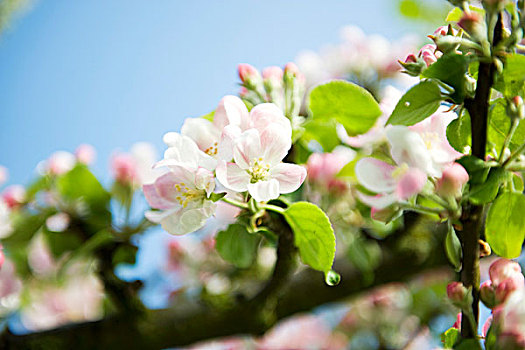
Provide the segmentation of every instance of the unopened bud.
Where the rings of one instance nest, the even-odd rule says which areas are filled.
[[[409,54],[406,58],[404,62],[400,61],[398,61],[400,65],[404,68],[404,73],[405,73],[412,76],[419,76],[426,67],[426,63],[422,59],[418,59],[414,54]]]
[[[243,63],[238,65],[238,74],[240,79],[245,86],[249,88],[254,86],[258,84],[261,80],[261,76],[258,70],[254,67],[252,65]]]
[[[419,53],[419,57],[421,57],[428,67],[429,66],[437,61],[438,57],[436,54],[437,47],[435,45],[431,44],[427,44],[422,47]]]
[[[458,26],[463,29],[463,30],[474,38],[480,41],[486,38],[485,22],[481,16],[477,13],[473,11],[469,13],[464,13],[462,17],[458,23]]]
[[[12,209],[20,206],[25,201],[26,197],[26,191],[24,187],[20,185],[11,185],[6,188],[2,193],[1,197],[4,202],[8,207]]]
[[[94,147],[88,144],[82,144],[77,147],[75,154],[77,161],[83,164],[88,165],[92,164],[95,161],[96,157],[96,151]]]
[[[445,167],[442,173],[442,177],[437,181],[436,186],[436,191],[440,196],[447,197],[457,197],[461,196],[461,192],[463,187],[469,180],[469,176],[466,170],[459,163],[453,163]]]
[[[301,83],[304,83],[305,79],[304,75],[302,74],[296,64],[292,62],[290,62],[285,65],[284,71],[284,75],[285,79],[288,79],[292,77],[296,79]]]
[[[491,309],[495,307],[496,306],[496,302],[495,291],[493,287],[492,283],[490,280],[485,282],[480,286],[480,298],[483,303],[489,308]]]
[[[522,97],[520,96],[514,96],[509,102],[507,106],[507,111],[508,115],[512,118],[523,119],[525,118],[525,105]]]
[[[280,67],[276,66],[271,66],[264,69],[263,68],[262,75],[264,81],[270,81],[275,84],[277,84],[281,82],[283,77],[283,71]]]
[[[495,291],[495,298],[496,304],[500,304],[505,302],[512,292],[525,288],[524,285],[517,280],[512,278],[508,278],[502,282],[498,285]]]
[[[450,282],[447,287],[447,295],[453,304],[461,308],[465,307],[468,303],[469,295],[469,290],[460,282]]]
[[[522,285],[525,283],[523,274],[522,273],[520,265],[516,262],[508,259],[501,258],[492,263],[489,269],[489,275],[493,285],[497,286],[504,281],[509,278],[515,279],[517,283]]]

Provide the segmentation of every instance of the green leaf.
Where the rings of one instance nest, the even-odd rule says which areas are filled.
[[[516,258],[521,254],[522,246],[525,236],[525,197],[523,194],[514,192],[505,192],[496,199],[490,208],[486,219],[485,234],[486,239],[495,253],[506,258]]]
[[[471,130],[470,117],[466,109],[458,118],[454,120],[448,125],[446,133],[447,134],[447,138],[451,146],[456,150],[461,153],[465,152],[466,147],[471,147]]]
[[[445,349],[452,349],[457,341],[460,337],[460,335],[458,329],[454,328],[450,328],[445,332],[441,335],[441,340]]]
[[[61,176],[57,181],[57,187],[61,195],[67,198],[74,200],[81,199],[92,206],[105,207],[109,201],[110,196],[106,190],[102,186],[94,175],[89,170],[86,166],[79,164],[69,172]]]
[[[445,251],[448,258],[451,263],[458,272],[461,267],[461,262],[462,250],[460,241],[456,234],[456,233],[452,225],[449,226],[445,242]]]
[[[221,257],[225,260],[240,268],[246,268],[251,266],[256,256],[259,239],[257,235],[248,233],[245,227],[239,224],[232,224],[225,230],[218,233],[216,237],[216,249]]]
[[[484,183],[489,175],[490,165],[486,162],[472,155],[468,155],[461,158],[456,161],[465,168],[469,174],[469,182],[471,185],[480,184]]]
[[[511,120],[506,111],[506,103],[503,99],[499,99],[492,103],[489,116],[488,139],[494,146],[498,152],[500,152],[506,137],[509,132],[511,124]],[[520,123],[516,129],[512,137],[508,146],[511,151],[513,151],[520,147],[525,141],[525,123]]]
[[[326,275],[331,269],[335,255],[335,236],[329,220],[325,213],[316,205],[306,202],[298,202],[293,204],[285,210],[284,215],[294,234],[295,244],[298,248],[301,259],[304,263],[312,268],[324,272]]]
[[[311,91],[309,98],[309,107],[314,120],[335,120],[344,126],[349,135],[353,136],[365,133],[374,125],[377,119],[381,114],[380,107],[372,95],[365,89],[355,84],[344,81],[336,80],[318,86]]]
[[[523,91],[525,83],[525,56],[520,54],[515,53],[507,56],[505,60],[503,74],[500,76],[495,85],[495,88],[504,94],[504,96],[511,98],[517,95],[523,95]]]
[[[417,123],[425,119],[434,113],[439,108],[440,104],[443,99],[439,85],[435,81],[429,80],[425,80],[414,86],[400,99],[388,121],[387,124],[400,125],[404,125],[409,126]]]
[[[130,244],[120,245],[113,254],[112,261],[113,266],[116,266],[120,264],[135,264],[138,247],[134,245]]]
[[[463,11],[458,7],[454,7],[448,14],[445,20],[447,22],[458,22],[461,18],[463,15]],[[481,8],[475,6],[469,5],[470,10],[476,12],[484,17],[485,11]]]
[[[422,76],[424,77],[437,79],[454,88],[454,92],[450,96],[456,104],[461,104],[465,98],[466,90],[466,75],[469,65],[469,57],[455,53],[449,53],[439,58],[438,60],[423,71]]]
[[[492,168],[488,174],[487,180],[485,182],[471,186],[470,191],[469,200],[476,205],[489,203],[495,199],[498,193],[499,189],[501,185],[506,179],[506,171],[502,168]]]
[[[337,134],[336,127],[337,124],[335,120],[311,120],[304,125],[305,130],[302,137],[308,141],[313,140],[317,141],[322,147],[325,152],[330,152],[341,143]]]
[[[202,118],[212,122],[214,118],[215,111],[211,111],[211,112],[206,114],[200,117]]]
[[[54,232],[44,229],[43,231],[45,240],[47,243],[51,252],[55,259],[59,259],[64,253],[74,251],[82,246],[83,242],[75,233],[70,231],[58,232]]]

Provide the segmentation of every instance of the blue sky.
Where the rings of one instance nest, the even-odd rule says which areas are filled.
[[[169,1],[112,0],[68,1],[47,0],[37,2],[33,9],[16,22],[0,41],[0,163],[10,169],[12,183],[26,183],[33,177],[36,164],[54,151],[62,149],[72,151],[79,143],[91,143],[98,149],[98,158],[95,168],[96,173],[105,177],[109,155],[114,148],[128,149],[135,141],[150,141],[162,150],[161,137],[166,131],[178,130],[185,117],[202,115],[212,110],[223,95],[237,92],[236,65],[241,62],[248,62],[260,68],[269,65],[281,65],[293,59],[301,49],[317,49],[329,42],[337,43],[339,29],[346,24],[358,24],[368,33],[380,33],[392,38],[411,31],[411,24],[398,17],[394,0],[338,1],[293,0]]]

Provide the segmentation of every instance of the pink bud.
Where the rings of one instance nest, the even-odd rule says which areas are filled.
[[[331,153],[313,153],[309,158],[307,162],[307,173],[310,181],[313,181],[321,183],[326,183],[333,179],[346,164],[354,158],[354,152],[347,152],[340,150],[342,151],[335,151]]]
[[[437,47],[435,45],[431,44],[427,44],[422,47],[419,53],[419,57],[421,57],[425,62],[427,66],[429,66],[435,62],[436,62],[438,58],[436,54],[436,51]]]
[[[111,169],[115,180],[121,183],[129,185],[133,183],[137,178],[137,165],[135,160],[130,154],[120,153],[112,157],[111,162]]]
[[[78,161],[79,162],[88,165],[92,164],[95,161],[96,157],[96,152],[95,148],[91,145],[87,144],[83,144],[79,145],[75,152],[75,155]]]
[[[173,240],[169,242],[168,247],[168,252],[169,262],[172,267],[177,267],[180,263],[185,254],[185,251],[181,244],[176,240]]]
[[[508,278],[499,284],[496,289],[495,294],[495,298],[496,304],[500,304],[505,302],[511,293],[517,290],[524,288],[523,282],[513,278]]]
[[[456,163],[452,163],[444,168],[442,173],[442,177],[438,180],[436,186],[436,190],[439,195],[447,197],[449,196],[460,197],[463,186],[469,181],[469,176],[467,172],[460,164]]]
[[[9,176],[9,175],[8,171],[6,167],[0,165],[0,186],[2,186],[8,180]]]
[[[251,84],[255,81],[260,79],[260,74],[256,68],[251,65],[243,63],[238,65],[238,71],[239,77],[243,83],[247,84]]]
[[[305,78],[295,63],[291,62],[290,62],[285,65],[284,71],[284,75],[287,76],[295,77],[296,78],[298,82],[303,83],[305,82]]]
[[[241,86],[239,92],[239,96],[242,97],[246,97],[249,91],[243,86]]]
[[[413,54],[412,53],[408,55],[405,60],[404,63],[417,63],[417,57]]]
[[[15,208],[21,205],[25,201],[26,197],[26,191],[24,187],[20,185],[11,185],[6,188],[2,193],[2,199],[9,208]]]
[[[516,262],[508,259],[501,258],[492,263],[489,269],[489,275],[492,282],[495,287],[507,279],[511,278],[516,280],[516,285],[522,285],[525,283],[523,274],[522,274],[520,265]]]
[[[483,302],[487,307],[493,309],[496,305],[496,301],[495,292],[491,281],[489,280],[490,281],[486,281],[481,285],[480,290],[480,297]]]
[[[462,305],[464,304],[466,299],[467,299],[468,291],[466,287],[460,282],[452,282],[448,284],[447,289],[447,294],[448,298],[452,301],[452,303],[458,306]]]
[[[471,13],[464,13],[462,17],[458,23],[458,26],[464,30],[468,33],[472,35],[477,35],[480,31],[483,19],[482,18],[479,14],[473,11],[469,12]]]
[[[279,83],[282,80],[283,76],[283,71],[280,67],[276,66],[269,66],[271,67],[266,67],[262,72],[262,76],[264,80],[275,82]]]
[[[446,36],[448,32],[448,26],[440,26],[434,31],[433,35],[436,36]]]
[[[74,155],[68,152],[64,151],[58,151],[53,153],[47,161],[46,165],[47,165],[46,169],[50,174],[55,175],[60,175],[70,171],[74,166],[76,162],[76,159]]]

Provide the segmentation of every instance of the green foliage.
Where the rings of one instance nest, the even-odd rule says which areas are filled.
[[[112,263],[114,267],[120,264],[135,264],[137,252],[139,248],[131,244],[127,244],[125,245],[120,245],[115,251],[112,258]],[[100,240],[104,239],[103,235]]]
[[[388,124],[409,126],[417,123],[425,119],[434,113],[439,107],[443,97],[438,83],[432,80],[425,80],[414,86],[404,94],[396,106],[387,123]]]
[[[505,192],[496,199],[490,208],[486,219],[485,234],[486,239],[495,253],[506,258],[516,258],[521,254],[522,246],[525,236],[525,201],[525,197],[522,193],[510,192]]]
[[[503,73],[497,81],[494,87],[501,92],[502,92],[505,97],[511,98],[517,95],[523,96],[525,83],[525,56],[520,54],[514,53],[507,56],[505,61]]]
[[[348,247],[347,255],[350,260],[362,273],[364,281],[367,284],[372,282],[374,277],[374,269],[381,263],[381,250],[377,242],[373,241],[368,241],[358,236],[352,238],[352,240]]]
[[[336,127],[337,124],[335,120],[311,120],[304,125],[305,130],[302,138],[308,141],[311,140],[316,140],[322,147],[325,152],[330,152],[341,143],[337,134]]]
[[[218,233],[216,237],[216,248],[220,256],[225,260],[240,268],[246,268],[251,266],[255,258],[260,239],[257,235],[248,233],[244,225],[236,224],[232,224],[225,230]]]
[[[55,259],[59,259],[64,253],[73,251],[81,247],[83,243],[82,239],[73,232],[69,231],[59,232],[54,232],[44,229],[43,231],[45,240],[52,254]]]
[[[461,264],[462,250],[460,241],[452,225],[449,225],[447,235],[445,241],[445,251],[448,259],[457,272],[461,268]]]
[[[335,120],[344,126],[349,135],[353,136],[365,133],[374,125],[381,112],[378,104],[371,94],[363,88],[355,84],[349,82],[336,80],[318,86],[311,91],[309,98],[309,107],[314,120],[321,121]]]
[[[454,23],[459,21],[463,15],[463,11],[458,7],[454,7],[447,15],[445,21],[448,22]],[[469,5],[469,7],[471,11],[479,13],[483,17],[485,13],[485,11],[481,8],[475,6]]]
[[[509,132],[511,125],[511,118],[507,115],[506,108],[506,102],[502,99],[498,99],[492,103],[489,116],[488,139],[494,146],[499,153],[504,143],[504,141]],[[525,141],[525,123],[520,123],[516,129],[510,141],[508,146],[511,151],[513,151],[520,147]]]
[[[467,111],[465,109],[459,117],[454,120],[448,125],[446,133],[447,134],[447,138],[451,146],[458,151],[464,153],[466,146],[471,147],[471,124],[470,117]]]
[[[57,188],[61,195],[71,200],[81,200],[85,202],[93,208],[107,207],[110,197],[109,193],[104,188],[86,166],[79,164],[77,166],[67,173],[57,179]]]
[[[470,189],[469,201],[477,205],[486,204],[493,201],[496,197],[498,193],[500,187],[506,179],[506,171],[502,168],[496,167],[498,168],[491,168],[485,181],[481,183],[477,184],[473,184]]]
[[[454,88],[454,92],[449,97],[457,104],[461,104],[465,97],[467,80],[466,75],[469,65],[469,57],[455,53],[448,53],[439,58],[436,62],[429,66],[422,74],[423,77],[437,79]]]
[[[326,275],[331,269],[335,255],[335,235],[329,220],[325,213],[315,205],[307,202],[298,202],[293,204],[285,210],[284,215],[294,234],[295,244],[299,250],[299,254],[303,262],[314,269],[324,272]]]
[[[409,19],[421,21],[423,23],[428,24],[433,27],[439,24],[442,18],[445,16],[447,7],[443,7],[441,3],[434,4],[422,1],[414,0],[398,0],[398,6],[399,12],[405,17]]]
[[[460,335],[459,331],[455,328],[450,328],[441,335],[441,340],[445,349],[452,349],[460,337]]]

